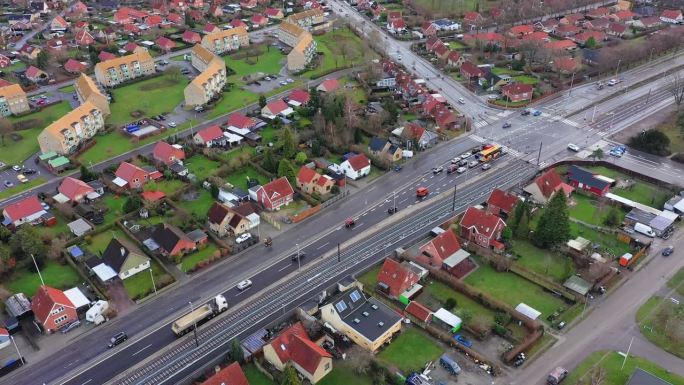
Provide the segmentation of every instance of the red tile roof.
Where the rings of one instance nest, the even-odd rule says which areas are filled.
[[[549,39],[549,37],[547,33],[542,31],[536,31],[529,34],[523,36],[520,38],[524,41],[543,41]]]
[[[387,285],[389,289],[389,295],[396,298],[409,288],[419,280],[419,277],[412,271],[406,268],[394,259],[386,258],[381,269],[378,274],[377,279],[378,283],[381,283]],[[370,290],[373,288],[367,288]]]
[[[133,164],[126,162],[122,162],[119,166],[115,173],[116,177],[118,177],[128,182],[129,182],[139,173],[148,174],[143,169]]]
[[[257,123],[256,119],[247,116],[241,113],[237,112],[230,115],[226,123],[226,126],[230,127],[230,126],[242,129],[248,129],[254,127]]]
[[[196,32],[190,30],[186,30],[182,35],[182,40],[189,43],[197,43],[201,41],[201,36]]]
[[[239,19],[233,19],[230,23],[231,26],[235,28],[240,27],[247,27],[246,23]]]
[[[170,50],[176,46],[175,42],[165,37],[159,37],[155,42],[157,45],[166,50]]]
[[[205,381],[200,384],[202,385],[250,385],[243,371],[238,363],[234,362],[210,377]]]
[[[635,13],[628,10],[624,10],[626,11],[619,11],[612,15],[619,20],[624,21],[632,20],[635,16],[637,16]]]
[[[549,42],[545,44],[545,48],[552,50],[561,50],[565,49],[565,50],[577,47],[577,44],[571,40],[567,39],[563,39],[565,40],[553,41]]]
[[[306,371],[311,374],[314,374],[320,363],[323,358],[333,358],[330,354],[321,347],[317,345],[306,336],[296,335],[290,339],[289,351],[291,360],[296,363]]]
[[[152,202],[158,201],[166,197],[165,193],[161,191],[145,191],[141,193],[141,195],[142,199],[147,201]]]
[[[272,101],[266,105],[266,107],[273,115],[277,115],[282,112],[288,108],[289,108],[287,104],[281,99],[277,99],[277,100]]]
[[[132,42],[130,42],[124,45],[124,50],[128,52],[132,52],[139,47],[136,43]]]
[[[250,21],[255,24],[264,24],[268,22],[267,18],[260,14],[256,14],[251,17]]]
[[[556,173],[554,168],[551,168],[543,174],[538,177],[535,181],[541,192],[546,198],[550,198],[553,193],[560,189],[563,182],[558,174]]]
[[[86,45],[91,44],[95,41],[92,35],[86,29],[82,29],[77,32],[75,36],[75,40],[78,44],[82,45]]]
[[[218,30],[218,26],[217,28],[214,24],[210,23],[207,23],[209,24],[206,24],[203,30],[206,33],[211,33],[217,30]]]
[[[162,23],[163,21],[162,17],[158,15],[151,15],[145,19],[145,24],[147,24],[149,26],[156,26]]]
[[[307,104],[310,99],[310,94],[306,90],[300,89],[296,89],[291,92],[289,96],[289,100],[298,102],[303,105]]]
[[[406,28],[406,24],[404,20],[402,19],[395,19],[390,22],[391,26],[394,30],[399,30],[404,29]]]
[[[308,336],[301,322],[298,322],[281,332],[277,337],[273,339],[270,343],[271,346],[274,350],[279,359],[282,363],[286,363],[289,361],[290,357],[289,351],[287,350],[287,346],[289,343],[291,337],[295,335],[300,335],[308,337]],[[285,349],[282,348],[283,345]]]
[[[74,308],[74,306],[70,300],[66,296],[63,291],[47,286],[41,285],[32,299],[31,303],[31,307],[36,318],[43,324],[50,314],[53,309],[54,305],[57,305]]]
[[[305,184],[307,184],[313,181],[316,176],[319,175],[315,170],[305,166],[302,166],[299,171],[297,175],[297,179],[300,183]]]
[[[455,233],[450,228],[420,247],[421,255],[428,257],[426,260],[430,265],[437,266],[441,266],[443,261],[461,249],[460,243],[459,243]]]
[[[219,138],[223,137],[223,132],[219,126],[217,125],[212,125],[198,132],[197,135],[199,135],[205,143],[208,142],[215,140]]]
[[[336,79],[327,79],[321,83],[319,87],[326,92],[331,92],[339,88],[340,84],[338,80]]]
[[[510,28],[510,32],[514,35],[523,35],[528,34],[534,32],[534,27],[531,25],[518,25]]]
[[[69,72],[74,73],[76,73],[85,72],[87,68],[84,64],[74,59],[69,58],[67,61],[64,65],[64,69]]]
[[[416,301],[411,301],[405,310],[408,314],[412,315],[418,319],[423,322],[428,322],[432,314],[432,311]]]
[[[420,125],[416,123],[411,122],[406,124],[404,128],[408,131],[405,135],[406,137],[411,138],[417,140],[421,138],[424,134],[425,130],[425,128]]]
[[[464,21],[469,22],[474,22],[482,18],[480,14],[478,12],[474,12],[470,11],[472,12],[466,12],[463,17]]]
[[[59,192],[67,197],[72,201],[76,201],[78,196],[84,196],[91,192],[95,191],[91,186],[84,182],[78,179],[71,177],[65,177],[58,188]]]
[[[461,220],[460,225],[465,228],[474,228],[478,233],[483,235],[490,239],[494,236],[497,225],[504,221],[494,214],[490,214],[483,210],[473,207],[469,207]]]
[[[347,160],[349,163],[353,170],[358,171],[370,165],[370,161],[366,156],[366,155],[362,153],[351,157]]]
[[[276,8],[267,8],[264,12],[267,16],[271,17],[275,17],[279,15],[281,12],[281,10]]]
[[[42,71],[36,67],[34,66],[29,66],[29,67],[25,72],[26,77],[31,78],[33,78],[39,75]]]
[[[267,196],[272,200],[276,197],[281,197],[294,194],[294,191],[287,178],[285,177],[281,177],[270,182],[262,186]]]
[[[185,159],[185,154],[183,150],[179,149],[168,143],[164,141],[159,141],[155,146],[152,153],[154,158],[159,160],[165,163],[168,163],[168,160],[173,156],[178,160]]]
[[[678,18],[682,17],[682,11],[680,10],[664,10],[661,15],[662,18],[670,19],[675,20]]]
[[[518,95],[526,93],[532,93],[534,88],[533,85],[529,84],[517,83],[509,84],[502,87],[502,93],[510,95]]]
[[[30,216],[44,210],[36,196],[30,196],[13,204],[6,206],[4,210],[8,217],[13,221]]]
[[[577,42],[581,44],[585,44],[589,39],[594,38],[596,44],[600,44],[605,38],[605,34],[600,31],[584,31],[574,36],[573,39]],[[617,23],[612,23],[615,24]]]
[[[515,195],[499,189],[494,189],[490,195],[487,201],[487,205],[493,205],[499,208],[508,213],[510,213],[517,203],[519,198]]]
[[[106,51],[102,51],[98,56],[98,58],[100,61],[104,61],[116,58],[117,56],[111,53]]]

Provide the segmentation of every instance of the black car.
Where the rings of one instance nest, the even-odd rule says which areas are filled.
[[[665,248],[661,251],[662,256],[669,256],[673,253],[674,249],[674,247],[673,246],[669,246]]]
[[[35,174],[38,172],[34,169],[25,169],[23,172],[23,174],[28,175]]]
[[[306,257],[306,253],[302,251],[300,251],[299,254],[299,258],[300,260]],[[295,262],[297,261],[297,253],[295,253],[291,255],[291,260]]]
[[[125,332],[120,332],[111,337],[108,346],[108,348],[112,348],[126,341],[128,337],[127,336]]]

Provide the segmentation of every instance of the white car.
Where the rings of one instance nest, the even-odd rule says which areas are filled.
[[[12,165],[12,169],[16,172],[20,172],[22,168],[22,167],[18,165],[14,165],[13,167]]]
[[[252,238],[250,233],[243,233],[236,238],[235,242],[238,244],[242,243]]]
[[[451,164],[459,164],[461,160],[460,156],[458,157],[456,157],[451,160]]]
[[[473,160],[468,163],[468,167],[471,168],[475,167],[480,163],[477,160]]]
[[[580,150],[579,146],[575,145],[577,144],[569,143],[567,147],[569,149],[575,152],[579,152]]]
[[[178,125],[174,122],[172,121],[167,124],[171,127],[175,127]]]
[[[463,173],[467,170],[466,167],[462,167],[464,166],[460,167],[456,170],[459,174]]]
[[[464,98],[459,98],[458,101],[459,104],[465,104],[465,102]]]
[[[608,86],[613,86],[619,83],[619,80],[617,79],[611,79],[607,82]]]
[[[248,280],[244,280],[238,283],[236,287],[239,291],[242,291],[250,287],[251,287],[252,284],[251,280],[247,279]]]
[[[471,152],[467,152],[465,153],[464,153],[459,157],[464,160],[470,158],[468,157],[472,156],[472,154]]]

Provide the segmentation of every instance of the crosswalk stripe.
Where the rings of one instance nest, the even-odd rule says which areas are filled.
[[[482,143],[486,142],[485,141],[485,139],[477,135],[471,135],[470,138],[475,141]]]

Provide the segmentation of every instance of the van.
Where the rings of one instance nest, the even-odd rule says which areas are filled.
[[[552,385],[558,385],[568,375],[568,371],[565,369],[561,367],[557,367],[548,375],[547,380],[547,384]]]
[[[451,358],[445,354],[443,354],[440,358],[440,365],[448,372],[453,375],[458,375],[461,371],[461,369],[457,363]]]
[[[645,225],[641,223],[636,223],[633,229],[637,232],[652,238],[655,237],[655,233],[650,226]]]

